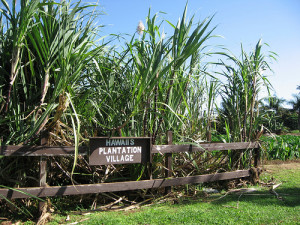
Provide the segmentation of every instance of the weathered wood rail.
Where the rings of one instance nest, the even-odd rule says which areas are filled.
[[[57,186],[45,187],[19,188],[14,190],[10,189],[0,189],[0,199],[2,195],[3,196],[10,199],[21,198],[28,198],[32,196],[42,197],[71,195],[88,194],[107,192],[125,191],[143,189],[157,188],[197,183],[210,182],[221,180],[225,180],[246,177],[250,176],[250,170],[241,170],[239,171],[229,172],[204,175],[193,176],[168,179],[159,179],[136,181],[110,183],[87,184],[79,185]]]
[[[164,154],[169,153],[192,152],[196,152],[203,151],[201,152],[210,151],[208,152],[219,150],[223,151],[228,150],[254,149],[259,148],[259,144],[256,142],[238,142],[234,143],[213,143],[194,145],[153,145],[151,152],[153,154],[157,153]],[[0,155],[7,156],[67,156],[74,155],[75,149],[74,147],[64,146],[59,147],[55,146],[2,146],[1,149]],[[83,147],[79,147],[79,155],[88,155],[89,147],[81,146]]]
[[[154,179],[138,181],[134,181],[111,183],[85,184],[79,185],[57,186],[46,186],[46,162],[45,157],[50,156],[70,156],[74,155],[75,149],[74,147],[61,147],[39,146],[2,146],[1,148],[0,155],[7,156],[26,156],[31,157],[38,156],[41,158],[40,163],[40,187],[34,187],[10,189],[0,188],[0,198],[6,198],[10,199],[19,198],[28,198],[34,196],[38,197],[57,196],[71,195],[88,194],[107,192],[123,191],[154,188],[168,187],[187,184],[191,184],[224,180],[247,177],[251,175],[250,170],[239,170],[231,172],[219,173],[176,178],[171,178],[172,157],[172,153],[189,152],[202,152],[209,151],[209,152],[217,150],[222,151],[233,150],[254,149],[254,166],[257,167],[259,163],[260,152],[259,149],[260,147],[258,142],[228,143],[213,143],[194,145],[172,145],[172,134],[168,132],[168,145],[152,145],[151,154],[165,154],[166,158],[166,162],[165,179]],[[89,147],[79,147],[79,155],[88,155]]]

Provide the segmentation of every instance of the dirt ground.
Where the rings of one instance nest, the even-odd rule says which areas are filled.
[[[298,160],[293,160],[285,161],[275,160],[264,162],[262,166],[267,172],[274,172],[280,170],[284,170],[295,169],[300,171],[300,159],[296,159]]]

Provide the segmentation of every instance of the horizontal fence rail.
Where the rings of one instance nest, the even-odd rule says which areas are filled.
[[[159,153],[164,154],[169,153],[190,152],[209,151],[222,150],[220,151],[227,150],[233,150],[252,149],[259,148],[259,142],[237,142],[235,143],[212,143],[193,145],[153,145],[151,151],[152,154]],[[74,155],[75,151],[75,147],[73,146],[12,146],[1,146],[1,150],[0,155],[7,156],[63,156]],[[79,149],[79,155],[87,155],[90,147],[82,146]]]
[[[71,195],[92,194],[106,192],[112,192],[134,190],[142,189],[159,188],[171,186],[209,182],[239,178],[248,177],[250,176],[250,170],[238,170],[240,171],[229,172],[195,176],[174,178],[170,179],[159,179],[136,181],[123,182],[109,183],[91,184],[77,185],[59,186],[45,187],[25,188],[9,189],[0,189],[0,199],[4,197],[9,199],[22,198],[29,198],[33,196],[39,197],[60,196]]]
[[[12,146],[8,145],[10,146],[2,146],[1,149],[0,155],[9,156],[63,156],[74,155],[75,151],[75,147],[73,146]],[[81,146],[79,148],[79,154],[82,155],[87,155],[89,147]]]
[[[190,152],[208,151],[223,150],[235,150],[250,149],[259,148],[259,143],[257,142],[237,142],[235,143],[212,143],[193,145],[154,145],[152,148],[152,153],[164,153],[162,154],[169,153]]]

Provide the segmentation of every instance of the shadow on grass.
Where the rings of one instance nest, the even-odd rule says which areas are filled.
[[[291,207],[295,207],[300,206],[300,187],[298,188],[281,188],[277,190],[278,189],[275,190],[278,195],[272,194],[268,191],[258,191],[250,193],[236,194],[230,194],[216,197],[216,196],[209,198],[211,202],[211,204],[220,205],[227,204],[231,202],[248,202],[252,204],[259,205],[263,206],[276,205]]]

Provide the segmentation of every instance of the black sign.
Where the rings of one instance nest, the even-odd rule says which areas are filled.
[[[111,138],[103,137],[96,137],[94,138],[90,138],[90,150],[89,165],[98,165],[119,164],[142,163],[149,162],[150,158],[151,138],[131,138],[115,137]]]

